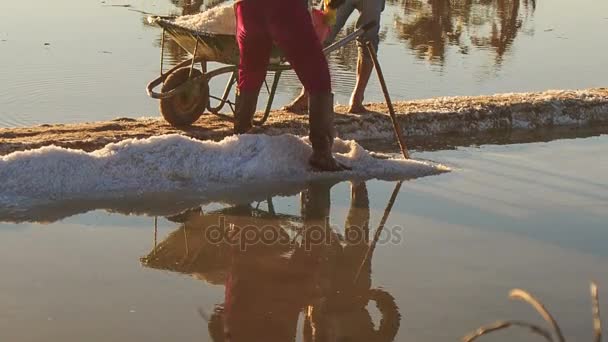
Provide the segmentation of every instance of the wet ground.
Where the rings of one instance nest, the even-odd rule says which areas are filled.
[[[443,146],[467,145],[475,143],[502,141],[520,142],[553,139],[561,137],[584,136],[608,132],[608,87],[575,91],[551,91],[535,93],[502,94],[490,96],[450,97],[426,100],[393,102],[394,109],[408,148],[416,149],[439,148]],[[173,127],[163,119],[153,118],[130,119],[126,118],[88,123],[58,124],[29,127],[0,128],[0,156],[13,152],[29,150],[47,146],[57,146],[90,152],[104,148],[108,143],[117,143],[127,139],[140,139],[169,134],[180,134],[199,140],[221,140],[233,134],[232,116],[220,115],[203,115],[190,127]],[[341,139],[353,139],[362,144],[369,145],[368,141],[394,142],[394,129],[385,103],[367,103],[368,112],[360,115],[346,113],[346,106],[336,106],[335,127]],[[258,132],[268,135],[290,134],[303,136],[308,134],[308,116],[283,110],[271,111],[263,126],[257,128]],[[263,118],[263,112],[259,111],[254,118]]]
[[[540,297],[557,318],[570,341],[591,340],[591,328],[588,280],[598,280],[604,299],[608,282],[607,251],[608,161],[601,157],[608,139],[604,136],[511,145],[488,145],[433,152],[417,152],[414,157],[440,160],[455,169],[450,173],[398,183],[376,181],[331,183],[316,181],[297,191],[249,203],[225,203],[221,200],[196,206],[175,202],[162,213],[162,201],[105,203],[102,209],[62,218],[60,203],[55,216],[35,218],[48,223],[0,224],[0,267],[4,275],[0,284],[0,336],[7,341],[106,341],[110,340],[153,341],[179,340],[222,341],[226,330],[234,341],[334,340],[365,341],[454,341],[483,323],[505,318],[540,320],[527,305],[508,301],[506,294],[513,287],[525,288]],[[537,341],[523,331],[497,335],[499,341]],[[372,244],[384,215],[387,219],[376,244]],[[252,233],[251,227],[264,228],[266,238]],[[319,240],[307,232],[319,232],[328,240]]]
[[[452,1],[389,0],[383,18],[380,58],[393,99],[415,99],[451,95],[468,95],[597,87],[605,86],[608,76],[605,61],[608,54],[604,34],[608,28],[608,3],[601,1],[536,0]],[[6,14],[0,22],[0,78],[5,81],[0,92],[0,126],[8,127],[50,123],[106,120],[118,117],[157,116],[157,101],[147,98],[144,89],[146,83],[159,73],[160,29],[144,25],[144,15],[134,10],[163,14],[190,14],[212,3],[203,1],[154,0],[94,1],[60,0],[51,2],[37,1],[4,1],[2,11]],[[354,82],[356,48],[349,46],[331,57],[338,103],[346,103]],[[283,105],[298,92],[298,83],[294,76],[284,78],[275,106]],[[382,97],[374,77],[368,92],[367,101],[381,101]],[[170,64],[185,56],[175,45],[170,45],[166,57]],[[218,80],[212,84],[216,94],[225,85]]]

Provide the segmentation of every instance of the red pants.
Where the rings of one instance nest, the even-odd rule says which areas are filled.
[[[277,45],[294,70],[307,91],[313,94],[331,92],[331,80],[327,61],[322,51],[322,46],[316,35],[309,12],[302,0],[244,0],[236,3],[237,31],[237,38],[240,51],[239,77],[238,88],[242,91],[259,91],[265,78],[273,42]]]

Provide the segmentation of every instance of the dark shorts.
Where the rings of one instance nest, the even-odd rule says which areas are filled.
[[[333,42],[338,34],[343,28],[351,14],[356,10],[360,13],[356,25],[358,27],[362,26],[374,20],[378,25],[373,29],[369,30],[366,34],[359,38],[359,44],[363,43],[366,41],[371,41],[377,51],[379,44],[379,37],[380,21],[381,15],[385,7],[385,0],[346,0],[344,4],[338,8],[336,16],[336,23],[333,27],[325,43],[329,43]]]

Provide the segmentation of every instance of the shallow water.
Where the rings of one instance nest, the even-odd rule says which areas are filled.
[[[540,320],[527,305],[508,301],[506,292],[515,287],[527,289],[542,299],[557,318],[570,341],[591,340],[588,281],[595,278],[601,286],[600,298],[607,298],[608,270],[607,253],[608,162],[603,156],[608,135],[587,138],[512,145],[488,145],[445,151],[415,153],[415,157],[439,160],[455,168],[451,173],[402,182],[391,210],[385,208],[399,183],[375,181],[308,184],[301,192],[252,203],[228,204],[218,200],[183,212],[177,201],[161,215],[163,200],[136,203],[119,200],[98,206],[99,210],[62,218],[75,203],[59,203],[54,216],[35,218],[48,223],[0,224],[0,338],[4,341],[105,341],[112,340],[149,341],[183,340],[220,341],[224,325],[234,341],[272,340],[314,340],[385,341],[454,341],[483,323],[510,318]],[[310,244],[308,251],[290,244],[248,243],[246,251],[210,243],[215,224],[224,227],[269,227],[296,242],[302,242],[302,228],[323,227],[327,216],[332,228],[332,243]],[[369,260],[364,256],[384,214],[389,217]],[[524,332],[502,334],[497,340],[537,341]],[[608,313],[608,302],[603,300],[603,311]],[[336,244],[340,237],[351,237]]]
[[[605,67],[608,51],[604,34],[608,28],[608,1],[533,0],[451,1],[388,0],[383,18],[380,57],[393,99],[408,99],[450,95],[471,95],[504,92],[542,90],[549,88],[581,88],[606,85],[608,71]],[[158,115],[157,101],[148,98],[144,90],[145,84],[159,73],[160,29],[144,25],[144,15],[133,10],[165,14],[192,13],[212,3],[203,1],[133,0],[115,1],[35,0],[31,1],[3,1],[0,25],[0,75],[3,85],[0,89],[0,126],[9,127],[48,123],[103,120],[122,116],[133,117]],[[354,82],[356,49],[351,45],[331,57],[337,101],[345,104]],[[275,106],[283,105],[299,91],[296,77],[287,75],[281,84]],[[375,101],[383,100],[375,78],[369,88],[367,100]],[[185,56],[174,45],[170,45],[166,58],[171,64]],[[219,80],[211,85],[216,95],[225,85]],[[352,15],[350,30],[357,15]],[[126,8],[111,5],[131,5]]]

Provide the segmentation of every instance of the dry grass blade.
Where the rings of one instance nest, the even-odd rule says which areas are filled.
[[[565,339],[561,330],[561,329],[556,321],[553,317],[547,310],[541,302],[525,290],[518,289],[514,289],[509,293],[509,298],[514,299],[518,299],[526,302],[533,306],[536,311],[542,316],[544,320],[548,322],[553,328],[558,338],[558,342],[565,342]]]
[[[595,342],[601,342],[602,338],[602,329],[599,302],[598,288],[595,282],[591,282],[590,291],[591,289],[592,305],[593,321]]]
[[[550,332],[536,325],[521,321],[497,321],[497,322],[478,328],[477,330],[469,334],[463,338],[463,342],[470,342],[474,341],[480,337],[494,332],[514,327],[518,327],[527,328],[532,332],[543,337],[548,341],[552,342],[553,340]]]

